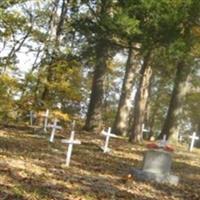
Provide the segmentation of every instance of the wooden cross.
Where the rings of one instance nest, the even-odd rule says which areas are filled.
[[[118,136],[112,133],[111,132],[111,128],[109,127],[107,132],[103,130],[101,133],[102,135],[106,136],[106,138],[105,145],[102,147],[101,148],[105,154],[106,153],[108,152],[112,149],[108,148],[108,146],[110,137],[119,138]]]
[[[150,130],[146,128],[145,127],[144,122],[142,125],[142,134],[146,137],[148,137],[148,135],[150,132]]]
[[[31,112],[27,115],[30,117],[30,125],[32,126],[33,125],[33,121],[34,115],[33,111],[29,111]]]
[[[162,140],[159,142],[158,146],[163,148],[164,147],[168,144],[167,143],[166,135],[164,135]]]
[[[147,133],[151,131],[147,129],[145,129],[145,125],[143,124],[142,124],[142,132],[146,132]]]
[[[180,132],[178,135],[178,141],[181,143],[183,140],[183,136]]]
[[[48,121],[49,115],[49,109],[47,109],[45,114],[43,115],[44,119],[44,132],[47,132]]]
[[[51,128],[52,128],[52,130],[50,138],[50,142],[53,142],[54,141],[54,137],[57,129],[62,129],[62,127],[57,125],[58,120],[57,120],[55,117],[54,122],[53,124],[49,124],[48,127]]]
[[[189,147],[189,151],[193,151],[192,150],[194,146],[195,140],[198,140],[200,138],[196,136],[196,132],[192,132],[194,133],[190,136],[188,137],[191,138],[191,142]]]
[[[75,130],[71,131],[71,135],[69,140],[64,139],[60,141],[63,143],[68,144],[68,149],[66,153],[66,166],[69,167],[71,156],[74,143],[75,144],[81,144],[81,141],[77,140],[74,140],[75,131],[73,131]]]

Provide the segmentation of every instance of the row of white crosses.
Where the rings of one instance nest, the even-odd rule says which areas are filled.
[[[191,139],[191,142],[189,146],[189,151],[192,151],[194,146],[195,140],[199,140],[199,138],[196,134],[196,132],[192,132],[194,133],[188,137]],[[164,135],[162,140],[160,141],[158,145],[161,147],[165,147],[167,144],[167,142],[166,135]],[[144,123],[142,127],[143,132],[151,132],[149,130],[144,128]],[[182,138],[182,135],[178,136],[180,137],[179,139],[181,142]]]
[[[196,132],[192,132],[194,133],[188,137],[191,139],[191,142],[189,146],[189,151],[191,152],[192,151],[194,146],[195,140],[199,140],[199,138],[196,134]],[[164,135],[162,140],[160,141],[159,146],[161,147],[165,147],[167,144],[166,135]]]
[[[75,133],[75,122],[74,120],[72,127],[71,135],[69,140],[65,139],[61,140],[62,143],[68,144],[68,149],[66,153],[66,166],[69,166],[73,148],[74,143],[75,144],[81,144],[81,141],[77,140],[74,139]],[[45,117],[44,124],[44,131],[47,131],[47,127],[52,128],[51,136],[50,138],[50,142],[52,142],[54,141],[54,137],[57,129],[62,129],[62,127],[57,125],[58,120],[56,119],[55,119],[53,124],[48,124],[49,110],[47,110],[44,116]],[[106,153],[110,152],[110,150],[112,149],[108,148],[110,138],[112,137],[115,138],[120,138],[120,137],[112,133],[111,132],[111,128],[109,127],[107,132],[103,130],[103,131],[100,133],[106,137],[105,144],[100,148],[102,149],[104,153]],[[195,140],[199,139],[199,137],[197,137],[195,131],[191,137],[190,135],[191,140],[192,138],[189,150],[192,151],[192,149],[194,145]],[[160,141],[159,145],[160,147],[164,147],[168,144],[167,143],[166,135],[164,135],[162,140]],[[143,132],[149,132],[149,130],[145,129],[143,124],[142,131],[143,129]]]
[[[74,143],[75,144],[81,144],[81,141],[77,140],[74,139],[75,135],[75,121],[73,121],[71,134],[70,139],[64,139],[60,141],[63,143],[68,144],[68,149],[66,153],[66,166],[69,166],[72,152]],[[53,124],[48,124],[49,115],[49,111],[48,108],[43,116],[44,118],[44,131],[47,132],[47,128],[51,128],[52,129],[51,134],[49,141],[51,142],[55,142],[54,141],[55,134],[57,130],[61,130],[62,128],[61,126],[57,125],[58,121],[56,118],[54,119]],[[109,127],[107,132],[103,130],[102,133],[105,137],[106,136],[105,144],[102,148],[104,153],[106,153],[110,151],[110,150],[108,147],[109,142],[110,138],[111,137],[118,138],[120,137],[112,133],[111,132],[111,128]],[[32,111],[30,114],[31,118],[31,125],[32,123],[33,115]]]
[[[111,128],[109,127],[107,132],[106,133],[103,129],[102,134],[107,137],[106,138],[105,144],[102,148],[104,153],[106,153],[110,151],[110,149],[108,147],[110,137],[119,138],[118,136],[112,133],[111,132]],[[192,132],[194,133],[190,136],[188,137],[191,138],[191,142],[189,147],[189,151],[193,151],[192,150],[194,146],[195,140],[199,140],[199,138],[200,137],[196,136],[196,132]],[[167,139],[166,135],[164,135],[162,140],[159,142],[158,146],[163,148],[164,147],[167,145]],[[144,132],[144,129],[143,130]]]

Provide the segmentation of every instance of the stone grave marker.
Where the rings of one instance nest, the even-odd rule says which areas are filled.
[[[68,144],[68,149],[66,153],[66,166],[69,167],[72,153],[74,143],[75,144],[81,144],[81,141],[80,140],[76,140],[74,139],[75,133],[74,129],[73,131],[72,129],[70,139],[66,140],[68,139],[64,139],[60,141],[63,143]]]
[[[142,170],[148,172],[150,172],[158,174],[169,174],[170,172],[172,161],[172,159],[171,154],[165,151],[161,150],[150,150],[145,153],[143,162],[143,166]]]
[[[198,140],[200,138],[196,136],[196,132],[192,132],[194,133],[190,136],[188,137],[192,140],[191,141],[189,148],[189,151],[193,151],[192,150],[194,146],[195,140]]]
[[[55,118],[53,124],[50,124],[46,127],[52,128],[51,137],[50,135],[50,140],[48,141],[53,142],[54,141],[54,137],[57,129],[62,129],[62,127],[57,125],[58,120]]]
[[[160,183],[164,183],[168,184],[177,185],[180,179],[176,176],[171,174],[172,157],[172,153],[168,151],[164,150],[167,144],[166,136],[164,136],[162,141],[158,144],[159,149],[152,149],[145,152],[143,159],[143,166],[141,170],[133,168],[131,172],[135,178],[141,180],[154,181]]]
[[[103,130],[103,131],[100,133],[106,137],[105,144],[103,147],[100,148],[102,149],[104,153],[107,153],[111,151],[111,150],[112,149],[108,148],[110,137],[117,138],[118,138],[120,137],[116,135],[112,133],[111,132],[111,127],[109,127],[107,132]]]

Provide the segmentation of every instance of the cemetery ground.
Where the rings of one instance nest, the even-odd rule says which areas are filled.
[[[146,145],[133,145],[129,143],[124,139],[111,139],[109,145],[113,151],[105,155],[99,147],[103,145],[104,137],[87,133],[81,132],[75,134],[75,138],[81,140],[81,145],[74,145],[70,167],[65,167],[65,162],[67,146],[61,143],[61,139],[69,138],[71,132],[56,135],[54,143],[49,143],[49,138],[50,134],[44,133],[34,133],[31,128],[21,130],[14,128],[1,128],[0,133],[0,200],[97,200],[106,200],[125,199],[130,200],[134,199],[143,200],[169,200],[173,199],[200,200],[200,150],[196,149],[192,152],[188,152],[187,148],[182,146],[178,146],[173,157],[172,169],[172,173],[180,177],[180,182],[177,186],[137,181],[132,177],[128,177],[129,171],[132,167],[140,168],[142,164],[143,153],[147,150]]]

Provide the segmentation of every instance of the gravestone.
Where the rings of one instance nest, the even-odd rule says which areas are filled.
[[[160,183],[164,183],[168,184],[177,185],[180,179],[176,176],[171,174],[172,157],[172,153],[164,150],[164,148],[167,144],[166,137],[164,137],[162,141],[160,141],[158,145],[159,149],[152,149],[145,152],[143,159],[143,165],[141,170],[133,168],[131,172],[136,179],[146,181],[144,180],[150,181],[154,181]]]
[[[172,158],[171,154],[165,151],[161,150],[150,150],[145,153],[143,162],[143,166],[142,170],[148,172],[150,172],[162,174],[169,174],[170,172],[172,162]]]

